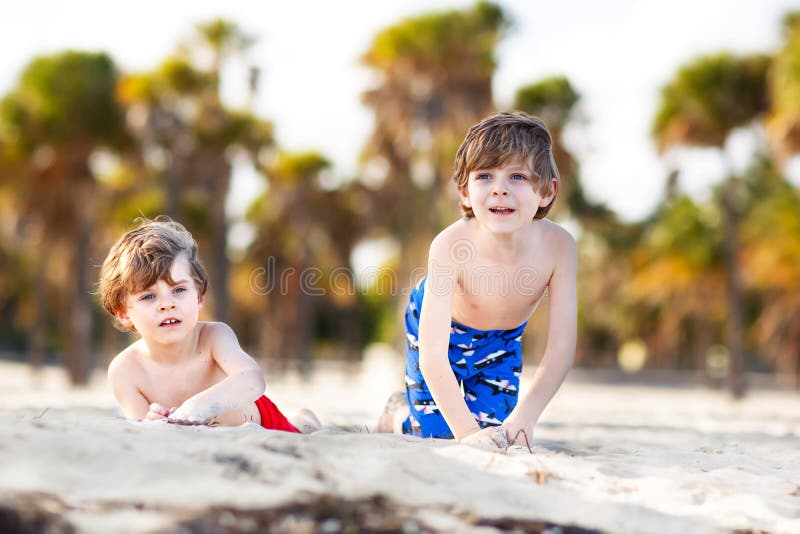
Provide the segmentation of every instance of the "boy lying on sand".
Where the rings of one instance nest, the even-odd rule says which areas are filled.
[[[101,268],[99,291],[104,308],[115,318],[115,326],[138,333],[140,338],[117,355],[109,365],[108,378],[117,401],[127,418],[162,420],[173,423],[236,426],[252,421],[268,429],[307,433],[320,429],[319,422],[313,413],[304,409],[290,422],[264,394],[265,380],[259,365],[242,350],[232,329],[224,323],[198,321],[208,284],[206,273],[198,257],[198,246],[190,233],[180,224],[167,219],[153,221],[145,220],[136,228],[124,234],[111,249]]]

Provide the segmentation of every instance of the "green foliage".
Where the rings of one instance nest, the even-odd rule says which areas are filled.
[[[364,60],[370,66],[384,70],[396,68],[405,62],[410,62],[417,68],[434,65],[443,66],[456,62],[473,62],[475,68],[491,71],[495,66],[493,50],[500,33],[511,24],[499,5],[481,1],[468,10],[454,10],[411,17],[380,32],[374,39]]]
[[[746,277],[750,286],[760,291],[773,290],[797,293],[800,284],[800,238],[800,191],[775,170],[768,160],[752,166],[747,176],[747,203],[745,216],[742,222],[742,239],[746,245],[744,257]]]
[[[211,47],[219,56],[224,57],[244,50],[248,48],[255,42],[254,38],[244,33],[236,23],[221,18],[217,18],[207,23],[198,24],[195,28],[198,35],[203,39],[204,43]]]
[[[763,55],[736,57],[727,52],[699,58],[680,68],[671,82],[662,89],[661,102],[654,119],[653,132],[661,152],[673,144],[721,147],[731,129],[747,124],[767,110],[769,105],[769,96],[767,90],[767,72],[770,65],[770,57]]]
[[[779,149],[779,156],[784,157],[800,152],[800,12],[793,12],[786,15],[784,22],[784,44],[775,57],[771,76],[770,93],[773,100],[773,105],[767,126],[772,138]]]
[[[16,88],[5,98],[0,106],[0,119],[4,124],[4,131],[9,133],[28,146],[29,150],[39,141],[61,144],[76,140],[91,144],[119,143],[122,139],[123,114],[115,98],[117,75],[112,59],[106,54],[69,51],[54,55],[36,58],[25,67]]]
[[[161,101],[173,100],[202,93],[210,87],[212,80],[208,74],[195,68],[184,56],[171,56],[163,61],[161,65],[152,72],[129,74],[123,76],[118,85],[117,92],[120,100],[126,104],[137,103],[146,103],[154,105]]]
[[[274,165],[269,168],[268,173],[270,177],[285,184],[309,185],[311,181],[316,179],[318,175],[321,171],[330,167],[330,162],[323,156],[317,152],[299,152],[295,153],[282,151],[279,155]]]
[[[165,92],[180,95],[188,95],[198,93],[208,88],[212,78],[206,73],[197,69],[189,62],[187,58],[179,56],[171,56],[166,59],[158,68],[155,72],[155,78],[161,85],[158,92],[163,93]]]
[[[107,223],[111,225],[115,228],[124,228],[127,230],[130,226],[131,222],[140,217],[145,217],[153,220],[158,214],[163,214],[165,202],[163,189],[154,187],[148,187],[135,192],[135,190],[114,201],[109,207],[109,212],[107,216]]]
[[[782,25],[785,38],[786,37],[791,37],[796,31],[800,30],[800,11],[792,11],[785,14],[783,18]]]
[[[256,153],[262,147],[274,145],[273,126],[271,122],[261,119],[246,111],[232,110],[222,108],[208,110],[197,117],[193,125],[195,137],[201,144],[219,147],[223,150],[233,145]]]
[[[16,95],[10,94],[0,100],[0,141],[2,141],[2,151],[3,163],[7,164],[13,161],[20,161],[28,153],[33,150],[34,144],[31,140],[23,145],[25,132],[31,131],[33,127],[30,113]]]
[[[565,127],[570,118],[571,112],[581,97],[575,90],[568,79],[563,76],[553,76],[529,85],[524,86],[518,89],[515,95],[513,108],[542,118],[550,128],[561,130]]]
[[[652,220],[642,242],[649,252],[651,259],[673,255],[682,257],[696,272],[719,267],[721,260],[721,224],[719,212],[712,206],[700,206],[687,196],[679,196],[664,206],[656,219]]]

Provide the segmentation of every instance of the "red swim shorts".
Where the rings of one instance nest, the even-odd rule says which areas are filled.
[[[261,417],[261,424],[264,428],[278,430],[295,433],[301,432],[289,422],[287,418],[283,415],[274,403],[263,395],[255,401]]]

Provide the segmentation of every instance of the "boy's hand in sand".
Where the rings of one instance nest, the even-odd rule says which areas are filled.
[[[175,411],[175,408],[169,409],[157,403],[152,403],[149,407],[149,411],[146,415],[146,420],[162,420],[167,419],[172,412]]]
[[[198,406],[190,399],[182,404],[176,409],[172,410],[167,419],[168,422],[173,423],[193,425],[205,425],[210,423],[219,415],[213,406],[204,408]]]
[[[506,450],[512,446],[517,446],[526,448],[533,453],[533,436],[524,429],[514,428],[510,428],[505,425],[485,428],[460,440],[460,443],[472,445],[486,446]]]
[[[518,425],[510,424],[511,416],[499,428],[503,429],[507,442],[507,446],[522,447],[520,448],[527,449],[529,452],[533,452],[533,427],[522,427]]]
[[[460,440],[460,443],[471,445],[487,446],[491,448],[507,449],[509,445],[504,427],[498,426],[493,426],[485,428],[466,437]]]

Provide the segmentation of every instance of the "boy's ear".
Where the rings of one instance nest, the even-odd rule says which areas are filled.
[[[466,188],[460,188],[459,192],[461,199],[463,205],[468,208],[471,208],[471,203],[469,197],[468,192]]]
[[[552,179],[552,189],[550,194],[541,198],[539,206],[541,207],[545,207],[552,203],[554,198],[557,194],[559,187],[559,183],[557,179]]]
[[[198,307],[202,309],[204,302],[205,295],[203,293],[202,295],[198,295]]]
[[[133,327],[132,322],[128,316],[128,314],[124,312],[115,312],[115,316],[119,323],[124,327],[130,329]]]

